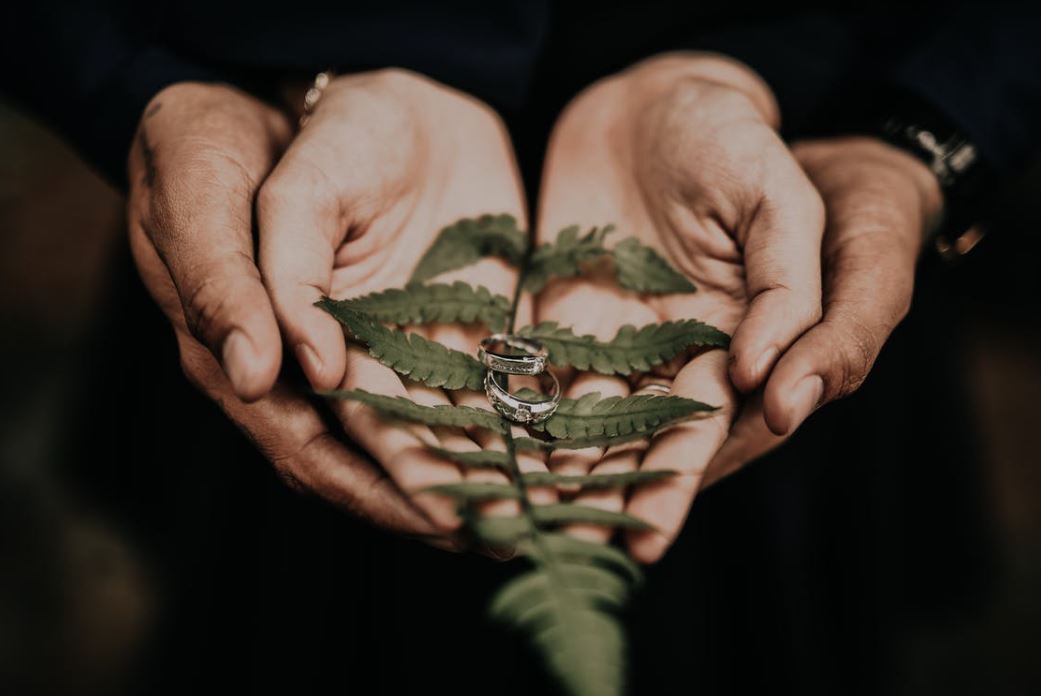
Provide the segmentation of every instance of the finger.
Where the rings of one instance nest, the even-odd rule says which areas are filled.
[[[908,235],[892,235],[869,226],[861,231],[842,235],[843,241],[826,260],[828,270],[827,301],[823,320],[791,347],[774,369],[764,390],[764,413],[766,423],[775,434],[782,435],[794,431],[811,412],[821,404],[855,391],[867,376],[884,342],[909,309],[914,277],[914,253],[897,241]]]
[[[284,479],[294,488],[311,492],[358,517],[390,531],[416,536],[435,537],[438,531],[425,515],[416,508],[386,474],[357,452],[332,436],[315,408],[305,398],[279,384],[266,396],[253,403],[242,402],[233,395],[230,383],[204,348],[185,334],[178,332],[182,365],[190,380],[212,399],[219,403],[229,417],[247,433],[258,448],[274,465]]]
[[[635,442],[609,448],[589,473],[595,475],[628,473],[638,469],[641,457],[646,449],[646,444],[642,442]],[[602,489],[581,492],[572,499],[574,503],[582,506],[596,508],[612,512],[622,512],[625,507],[624,491],[620,489]],[[613,528],[600,525],[575,524],[565,527],[566,532],[581,539],[598,543],[607,543],[613,535]]]
[[[342,381],[347,360],[342,328],[330,315],[315,306],[316,301],[330,295],[335,252],[346,231],[341,214],[341,202],[329,179],[307,158],[307,144],[291,148],[259,192],[257,209],[260,232],[260,266],[286,340],[309,381],[317,389],[333,389]]]
[[[637,441],[608,448],[588,472],[593,475],[626,473],[637,470],[648,444],[642,441]],[[621,489],[604,488],[599,490],[595,489],[580,492],[572,501],[579,505],[596,508],[612,512],[622,512],[625,507],[625,491]],[[579,538],[596,543],[607,543],[613,535],[614,529],[605,526],[575,524],[566,528],[567,532]],[[656,378],[653,383],[662,384],[671,389],[671,385]],[[644,392],[644,389],[637,389],[636,393]],[[652,389],[645,392],[652,393]]]
[[[778,158],[775,170],[769,174],[763,197],[750,222],[743,246],[749,307],[731,342],[731,378],[736,387],[745,392],[752,391],[760,385],[781,353],[805,331],[819,320],[821,313],[821,242],[824,224],[824,207],[819,196],[795,161],[786,153]]]
[[[220,362],[239,398],[255,400],[272,388],[281,362],[281,341],[272,308],[253,258],[252,211],[255,184],[270,165],[270,158],[259,154],[252,158],[239,158],[213,151],[185,152],[183,147],[167,158],[162,148],[148,155],[156,172],[150,187],[147,219],[141,223],[168,271],[179,297],[188,330],[209,349]]]
[[[631,555],[639,561],[647,563],[657,561],[676,537],[682,527],[707,465],[727,436],[734,406],[734,396],[725,378],[727,357],[720,351],[712,351],[696,358],[680,371],[673,382],[672,393],[678,396],[701,400],[720,407],[718,411],[701,418],[682,423],[657,434],[650,443],[640,470],[673,470],[677,474],[661,481],[642,485],[634,491],[626,507],[626,511],[652,525],[654,529],[626,534]]]
[[[439,442],[427,426],[412,425],[408,426],[382,418],[376,411],[358,401],[330,400],[331,406],[350,438],[361,446],[380,463],[396,483],[434,523],[442,533],[454,532],[460,524],[453,502],[444,496],[423,491],[433,485],[458,482],[462,479],[455,465],[439,457],[429,449]],[[352,344],[347,351],[347,373],[342,386],[346,389],[360,389],[379,394],[408,397],[408,392],[394,373],[377,362],[358,346]]]
[[[761,393],[755,393],[745,400],[724,444],[712,459],[707,467],[700,485],[701,491],[709,487],[784,443],[788,437],[775,435],[767,426],[764,419]]]
[[[602,398],[628,396],[630,392],[629,384],[623,378],[595,373],[581,373],[571,382],[564,396],[575,399],[592,392],[599,392]],[[550,454],[548,464],[550,471],[564,475],[583,475],[589,472],[601,459],[604,453],[603,448],[592,447],[578,450],[556,450]]]

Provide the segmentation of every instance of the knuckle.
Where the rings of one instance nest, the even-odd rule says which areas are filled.
[[[878,353],[879,346],[874,332],[862,322],[850,316],[846,316],[841,325],[836,326],[840,346],[838,362],[837,396],[845,396],[859,389],[865,380],[873,365]]]
[[[211,344],[224,327],[233,300],[233,293],[228,292],[225,283],[218,281],[213,275],[204,275],[190,291],[183,303],[188,328],[195,337],[207,344]]]
[[[320,210],[329,210],[338,206],[339,198],[338,191],[331,177],[319,166],[303,156],[288,155],[287,157],[260,188],[257,195],[257,211],[261,219],[269,218],[281,207],[290,202],[298,202],[302,200]]]
[[[281,441],[255,441],[257,448],[267,457],[281,477],[295,490],[300,492],[310,490],[315,479],[315,471],[320,460],[315,454],[315,450],[320,449],[331,436],[328,431],[319,430],[305,437],[298,439],[297,444],[287,450]]]
[[[219,379],[219,375],[215,374],[215,364],[209,352],[189,337],[178,332],[178,343],[179,363],[182,372],[190,384],[200,392],[216,400],[214,386]],[[225,404],[221,403],[222,409]]]

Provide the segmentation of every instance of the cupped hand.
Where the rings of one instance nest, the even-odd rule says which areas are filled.
[[[784,350],[820,318],[820,249],[824,208],[817,193],[776,132],[777,109],[769,90],[754,73],[732,61],[707,55],[668,55],[654,58],[591,86],[568,107],[554,129],[545,166],[538,224],[539,242],[547,242],[564,226],[615,223],[617,240],[632,236],[653,247],[697,285],[696,293],[652,297],[621,290],[612,281],[589,277],[554,281],[542,293],[535,308],[537,320],[554,320],[609,340],[621,325],[696,318],[733,334],[730,355],[720,349],[684,357],[657,371],[654,381],[668,383],[672,393],[721,407],[713,416],[672,427],[651,439],[648,446],[630,445],[606,451],[557,452],[550,459],[550,468],[576,473],[625,471],[637,468],[678,470],[678,476],[637,489],[626,502],[620,493],[592,493],[579,495],[581,503],[625,510],[653,524],[656,531],[629,534],[627,541],[633,556],[646,563],[660,558],[679,531],[711,461],[727,437],[738,402],[732,382],[742,391],[756,388]],[[642,386],[617,377],[582,375],[566,388],[572,397],[595,390],[607,395],[625,395]],[[792,397],[807,402],[816,400],[815,386]],[[603,538],[603,531],[583,528],[575,532]]]
[[[762,391],[753,396],[745,405],[726,442],[711,464],[706,484],[719,479],[784,442],[816,407],[856,391],[866,378],[889,335],[910,309],[915,267],[925,231],[934,226],[942,205],[942,197],[936,177],[916,158],[881,141],[869,138],[852,137],[796,143],[792,150],[825,201],[827,217],[822,253],[824,279],[822,320],[794,343],[777,362]],[[803,388],[809,389],[816,398],[800,400]]]
[[[490,408],[485,397],[477,392],[433,389],[399,376],[352,342],[346,350],[341,325],[313,304],[325,295],[339,300],[406,284],[419,260],[443,227],[465,217],[504,212],[524,221],[523,197],[508,136],[497,115],[477,100],[416,74],[399,70],[387,70],[332,79],[308,121],[261,188],[258,197],[260,267],[285,339],[315,389],[363,389],[431,405],[455,403]],[[435,455],[426,444],[463,452],[503,446],[500,436],[445,428],[411,427],[407,429],[381,419],[373,410],[356,402],[332,400],[332,405],[348,436],[379,462],[403,491],[413,493],[431,485],[458,481],[464,476],[455,465]],[[434,279],[437,283],[461,279],[510,298],[518,273],[500,259],[488,258],[466,269]],[[486,327],[435,325],[413,329],[449,347],[474,355],[478,341],[488,333]],[[452,500],[439,496],[419,493],[411,498],[442,532],[450,532],[458,523]],[[544,469],[544,462],[528,454],[519,462],[523,470]],[[468,478],[501,480],[500,473],[472,472]],[[530,319],[530,308],[520,308],[519,321]]]
[[[434,535],[438,530],[379,468],[330,433],[318,411],[300,391],[278,380],[282,343],[273,308],[253,257],[254,200],[258,188],[289,141],[292,132],[286,116],[232,87],[184,83],[170,86],[157,95],[144,112],[129,158],[128,226],[131,251],[145,285],[171,323],[178,342],[182,367],[191,381],[222,407],[292,485],[315,493],[376,524],[407,534]]]

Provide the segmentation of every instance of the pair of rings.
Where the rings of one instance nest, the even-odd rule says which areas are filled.
[[[500,334],[490,335],[481,341],[478,348],[478,359],[487,369],[484,384],[486,394],[497,411],[511,421],[524,424],[544,421],[556,411],[561,399],[561,390],[559,382],[553,373],[546,370],[548,355],[546,348],[538,341],[511,334]],[[509,392],[508,381],[510,375],[536,376],[545,375],[550,381],[550,387],[547,393],[530,398]]]

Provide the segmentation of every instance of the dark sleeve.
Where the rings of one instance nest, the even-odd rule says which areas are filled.
[[[0,88],[5,96],[45,122],[67,141],[110,182],[122,189],[126,187],[126,159],[138,120],[149,99],[164,87],[179,81],[219,79],[211,71],[196,65],[149,41],[147,27],[135,26],[117,3],[106,2],[88,3],[67,2],[49,3],[34,2],[16,11],[9,2],[0,47]]]
[[[998,172],[1013,172],[1029,162],[1037,153],[1041,142],[1041,10],[1036,3],[1006,4],[993,3],[960,7],[943,21],[888,72],[886,78],[891,85],[917,95],[942,112],[975,143],[989,165]]]
[[[1041,144],[1041,9],[998,0],[986,3],[968,2],[882,8],[869,13],[807,14],[701,35],[695,47],[724,53],[751,66],[770,84],[780,104],[785,135],[795,137],[841,131],[844,123],[863,123],[867,118],[902,108],[889,95],[909,95],[930,105],[971,138],[991,170],[1000,175],[1014,172],[1036,155]]]

